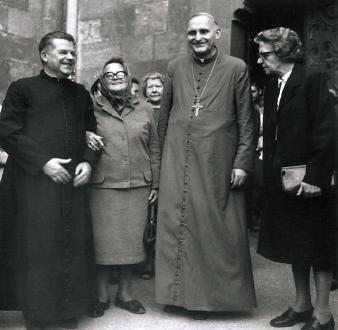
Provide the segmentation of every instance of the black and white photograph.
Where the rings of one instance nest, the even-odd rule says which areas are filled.
[[[104,330],[271,330],[276,328],[307,330],[336,330],[338,324],[338,0],[0,0],[0,330],[55,330],[59,329]]]

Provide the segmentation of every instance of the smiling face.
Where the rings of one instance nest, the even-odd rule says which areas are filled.
[[[44,69],[48,75],[58,78],[66,78],[71,75],[74,69],[76,56],[75,44],[71,41],[63,39],[53,39],[48,46],[43,49],[40,54],[44,67]]]
[[[261,42],[259,44],[259,50],[257,63],[261,65],[266,74],[271,75],[271,74],[275,74],[279,75],[282,73],[283,63],[275,53],[273,50],[273,46],[269,43]]]
[[[111,91],[114,92],[120,92],[127,88],[128,84],[127,79],[127,74],[125,71],[123,66],[119,63],[109,63],[104,67],[103,74],[104,79],[106,87]],[[121,73],[123,72],[124,74]]]
[[[159,104],[161,101],[163,90],[163,85],[160,79],[156,78],[157,79],[149,79],[147,80],[146,95],[149,101],[154,104]]]
[[[221,33],[219,28],[212,19],[207,16],[199,15],[194,17],[188,22],[187,33],[187,37],[189,45],[192,50],[196,56],[202,58],[206,58],[211,55],[216,41],[220,37]]]

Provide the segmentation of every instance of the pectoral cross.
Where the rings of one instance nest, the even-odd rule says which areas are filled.
[[[198,116],[199,112],[200,108],[201,109],[205,107],[201,104],[200,104],[199,100],[195,100],[192,106],[192,109],[196,110],[195,111],[195,116]]]

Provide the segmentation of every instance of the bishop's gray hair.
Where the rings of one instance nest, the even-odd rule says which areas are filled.
[[[218,24],[216,20],[213,15],[210,14],[206,12],[200,12],[198,13],[197,13],[193,15],[188,19],[187,23],[189,23],[194,17],[201,16],[205,16],[209,18],[212,22],[214,22],[215,25],[218,26]]]

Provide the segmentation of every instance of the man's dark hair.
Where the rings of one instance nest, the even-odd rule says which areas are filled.
[[[139,82],[137,78],[133,77],[131,79],[131,83],[134,83],[139,85]]]
[[[52,40],[57,39],[63,39],[67,40],[71,42],[75,45],[75,40],[73,36],[63,31],[53,31],[55,32],[51,32],[42,37],[39,44],[39,53],[41,53],[45,48],[51,44]]]

